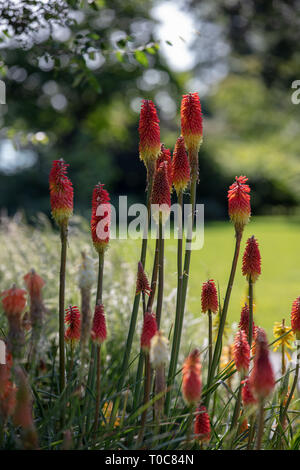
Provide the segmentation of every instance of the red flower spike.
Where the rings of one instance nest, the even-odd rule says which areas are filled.
[[[168,178],[167,167],[167,163],[163,162],[160,166],[155,172],[152,193],[151,200],[153,216],[158,223],[160,215],[162,216],[162,221],[165,222],[169,216],[170,212],[171,202],[170,190]]]
[[[141,262],[139,262],[138,265],[138,269],[136,285],[136,295],[143,293],[149,295],[150,295],[151,289],[146,275],[144,271],[143,266]]]
[[[213,280],[208,280],[207,282],[203,283],[202,288],[201,298],[202,310],[203,313],[207,313],[208,311],[209,310],[215,314],[218,310],[218,301],[217,292],[215,284]]]
[[[150,312],[146,312],[144,319],[141,337],[141,347],[144,352],[149,353],[151,340],[157,331],[157,325],[156,321],[155,314]]]
[[[181,135],[177,140],[174,148],[172,164],[173,182],[174,187],[178,195],[181,190],[184,191],[190,181],[190,166],[187,154],[185,148],[184,138]]]
[[[248,371],[250,363],[250,347],[245,333],[243,330],[239,330],[236,335],[233,348],[233,357],[235,364],[237,370],[243,374],[246,374]]]
[[[249,307],[246,302],[241,311],[241,315],[239,324],[239,328],[245,332],[247,337],[248,337],[249,331],[249,317],[250,313],[249,311]],[[254,321],[252,330],[253,334],[252,336],[254,339],[255,328]]]
[[[139,149],[140,159],[144,161],[146,167],[148,170],[149,165],[153,164],[156,160],[161,151],[160,134],[159,121],[154,103],[150,100],[144,99],[142,102],[139,125],[139,137],[140,135]]]
[[[29,294],[32,299],[40,299],[41,297],[41,291],[45,284],[45,281],[37,274],[36,273],[34,269],[33,269],[23,277],[24,280],[27,291],[28,290]]]
[[[16,288],[14,285],[13,287],[1,293],[2,301],[3,308],[6,315],[8,316],[21,315],[25,307],[26,303],[26,297],[25,299],[26,292],[25,290]]]
[[[261,257],[259,249],[259,245],[253,234],[247,241],[246,246],[243,257],[242,272],[244,276],[246,276],[247,280],[251,279],[254,284],[261,273]]]
[[[249,221],[251,213],[250,198],[250,187],[246,183],[248,180],[248,178],[244,176],[239,176],[241,177],[236,177],[236,181],[230,186],[228,193],[228,207],[229,215],[231,220],[234,224],[237,231],[242,231],[244,227]]]
[[[244,406],[250,406],[257,403],[257,401],[255,397],[253,395],[250,386],[249,381],[249,377],[248,377],[240,383],[244,384],[243,385],[242,392],[242,399]]]
[[[291,316],[291,325],[292,329],[296,336],[297,340],[300,340],[300,297],[299,297],[295,299],[292,305]]]
[[[70,307],[66,309],[65,322],[68,326],[68,327],[65,333],[65,339],[68,343],[68,341],[73,342],[79,341],[81,332],[81,322],[80,313],[78,307],[74,306],[70,306]]]
[[[251,390],[256,398],[261,399],[265,398],[270,395],[275,386],[275,382],[273,369],[270,361],[269,354],[268,344],[266,335],[265,331],[261,328],[256,328],[256,340],[255,351],[254,364],[249,380]]]
[[[104,188],[103,190],[104,184],[98,183],[93,190],[92,205],[91,227],[91,231],[93,243],[95,248],[98,253],[102,253],[107,249],[109,241],[110,233],[111,214],[110,199],[108,192]]]
[[[194,426],[194,433],[196,437],[197,438],[202,442],[208,442],[210,439],[210,435],[211,431],[209,415],[208,415],[206,407],[203,405],[197,408],[196,412],[196,416]]]
[[[173,178],[172,173],[172,161],[170,151],[169,149],[165,148],[164,144],[161,144],[161,151],[156,162],[156,169],[158,169],[163,162],[167,162],[167,171],[170,190],[172,189],[172,182]]]
[[[68,220],[73,214],[73,188],[72,184],[70,180],[67,176],[67,167],[70,165],[66,164],[62,159],[53,161],[52,167],[49,178],[50,197],[51,209],[52,215],[57,224],[61,226],[67,224]]]
[[[92,340],[99,345],[100,345],[105,341],[107,337],[106,320],[104,311],[104,307],[102,304],[98,304],[97,306],[96,304],[94,315],[92,328],[91,335]]]
[[[200,401],[202,388],[201,374],[200,351],[196,349],[190,353],[190,354],[185,360],[183,365],[182,374],[183,378],[182,387],[183,398],[189,406],[197,403]]]
[[[181,128],[185,143],[189,152],[198,152],[202,141],[203,131],[202,114],[200,101],[198,93],[190,93],[186,95],[183,95],[181,105]]]

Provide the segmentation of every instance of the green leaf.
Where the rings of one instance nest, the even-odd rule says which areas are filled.
[[[120,51],[117,51],[115,54],[117,59],[119,62],[123,62],[124,56]]]
[[[137,50],[134,55],[135,55],[135,58],[142,66],[147,67],[148,65],[148,60],[146,55],[143,51]]]

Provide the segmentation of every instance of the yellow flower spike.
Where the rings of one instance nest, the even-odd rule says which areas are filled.
[[[273,351],[276,352],[280,347],[283,348],[289,360],[291,360],[291,356],[288,350],[293,350],[294,348],[292,344],[295,338],[293,332],[291,331],[283,337],[281,338],[280,337],[289,331],[291,328],[285,324],[284,320],[281,322],[275,322],[274,325],[273,330],[273,334],[275,338],[276,339],[280,338],[274,345],[273,347]]]

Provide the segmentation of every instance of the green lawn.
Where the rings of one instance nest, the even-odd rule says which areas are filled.
[[[241,275],[241,260],[245,245],[246,239],[254,234],[259,241],[262,259],[262,274],[255,286],[255,320],[257,324],[267,329],[270,334],[274,322],[279,321],[284,317],[289,324],[290,311],[292,302],[300,293],[300,222],[297,218],[277,217],[253,217],[245,230],[242,242],[242,247],[229,309],[229,322],[238,321],[241,307],[247,295],[245,278]],[[210,278],[215,279],[219,284],[222,300],[224,296],[232,260],[234,245],[234,229],[229,222],[206,223],[204,245],[203,250],[192,252],[191,272],[188,299],[188,307],[194,315],[200,315],[200,295],[202,282]],[[166,271],[167,283],[170,290],[176,285],[176,240],[168,240],[166,244]],[[140,241],[130,241],[117,241],[119,249],[130,264],[134,265],[140,251]],[[151,273],[151,265],[148,258],[146,269],[149,274]],[[153,252],[153,242],[150,246]]]

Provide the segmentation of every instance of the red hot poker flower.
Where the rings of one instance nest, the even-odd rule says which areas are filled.
[[[41,297],[41,291],[45,284],[45,281],[37,274],[36,273],[34,269],[33,268],[30,272],[25,275],[23,279],[24,279],[25,285],[28,291],[31,298],[34,299],[40,299]]]
[[[140,294],[138,293],[143,293],[149,295],[150,295],[151,289],[146,275],[144,271],[143,266],[141,262],[139,262],[138,265],[138,269],[136,285],[136,295]]]
[[[74,306],[68,306],[70,307],[66,309],[65,322],[68,326],[68,327],[65,333],[65,339],[66,341],[70,341],[72,343],[78,341],[79,341],[81,333],[81,322],[80,313],[78,307]]]
[[[3,307],[4,311],[7,316],[21,315],[25,307],[26,303],[26,297],[25,299],[26,292],[25,290],[16,288],[15,284],[13,287],[1,293]]]
[[[269,354],[267,339],[265,332],[262,328],[256,328],[256,341],[254,362],[254,366],[249,379],[250,383],[251,390],[256,398],[261,399],[266,398],[272,391],[275,385],[274,372],[270,361]]]
[[[200,101],[198,93],[190,93],[186,95],[183,95],[181,105],[181,128],[185,143],[187,147],[189,152],[198,152],[202,141],[203,131],[202,114]]]
[[[249,381],[249,377],[246,378],[246,379],[242,381],[243,386],[242,391],[242,399],[244,406],[250,406],[257,403],[257,401],[255,397],[253,395],[250,386]]]
[[[160,135],[159,121],[154,103],[150,100],[143,99],[142,104],[139,125],[139,134],[140,138],[139,147],[140,159],[144,161],[146,168],[149,170],[156,160],[161,150]]]
[[[106,340],[107,336],[106,322],[104,310],[104,306],[102,304],[98,304],[97,306],[96,304],[94,315],[92,328],[91,335],[92,340],[99,345],[100,345]]]
[[[181,135],[177,140],[175,146],[173,154],[172,164],[173,170],[172,169],[173,177],[173,184],[178,196],[180,191],[184,191],[186,188],[190,180],[190,166],[187,154],[186,152],[184,140]]]
[[[167,162],[167,169],[168,179],[170,187],[170,191],[172,188],[172,182],[173,178],[172,173],[172,161],[170,151],[169,149],[165,148],[164,144],[161,144],[161,151],[156,162],[156,169],[158,169],[162,162]]]
[[[57,224],[61,226],[67,224],[68,220],[72,215],[73,211],[73,188],[72,184],[70,180],[67,176],[67,168],[68,166],[62,159],[53,161],[52,167],[49,178],[50,198],[51,207],[52,215]]]
[[[243,330],[239,330],[236,335],[233,348],[233,357],[235,364],[237,370],[243,374],[246,374],[248,371],[250,363],[250,347],[245,333]]]
[[[242,231],[244,227],[249,221],[251,213],[250,198],[250,187],[246,183],[248,180],[248,178],[244,176],[239,176],[241,177],[236,177],[236,181],[230,186],[228,193],[228,207],[229,215],[231,220],[234,224],[237,231]]]
[[[300,340],[300,297],[299,297],[295,299],[292,305],[291,316],[291,325],[292,329],[296,336],[297,340]]]
[[[210,439],[210,435],[211,431],[209,415],[208,415],[206,407],[203,405],[197,408],[196,412],[196,416],[194,426],[194,433],[199,440],[203,442],[208,442]]]
[[[196,349],[190,353],[190,354],[185,360],[183,365],[182,374],[183,377],[182,388],[183,397],[187,404],[191,405],[199,402],[201,397],[202,386],[201,377],[201,372],[200,353],[198,349]]]
[[[163,162],[155,172],[152,193],[151,199],[153,218],[158,222],[161,213],[163,224],[169,216],[170,212],[171,202],[170,190],[168,178],[167,167],[167,163]]]
[[[249,316],[250,314],[248,306],[246,302],[242,309],[241,314],[239,325],[238,324],[239,328],[245,332],[247,337],[248,337],[249,331]],[[253,337],[254,339],[255,328],[254,321],[253,323],[253,327],[252,329],[253,333]]]
[[[150,349],[151,341],[152,337],[156,334],[157,330],[157,326],[156,319],[154,313],[148,312],[145,313],[141,337],[141,347],[144,352],[149,353]]]
[[[215,314],[218,310],[218,301],[217,292],[215,284],[213,280],[208,280],[207,282],[203,283],[202,288],[201,300],[202,308],[202,312],[205,313],[209,310]]]
[[[110,202],[110,198],[108,193],[104,188],[104,184],[98,183],[95,187],[93,192],[92,203],[91,231],[93,243],[95,248],[98,253],[103,253],[107,249],[109,241],[110,233],[111,211]]]
[[[249,280],[251,276],[251,280],[254,284],[261,273],[261,257],[259,249],[259,245],[254,235],[248,239],[247,242],[243,257],[242,272],[245,277]]]

